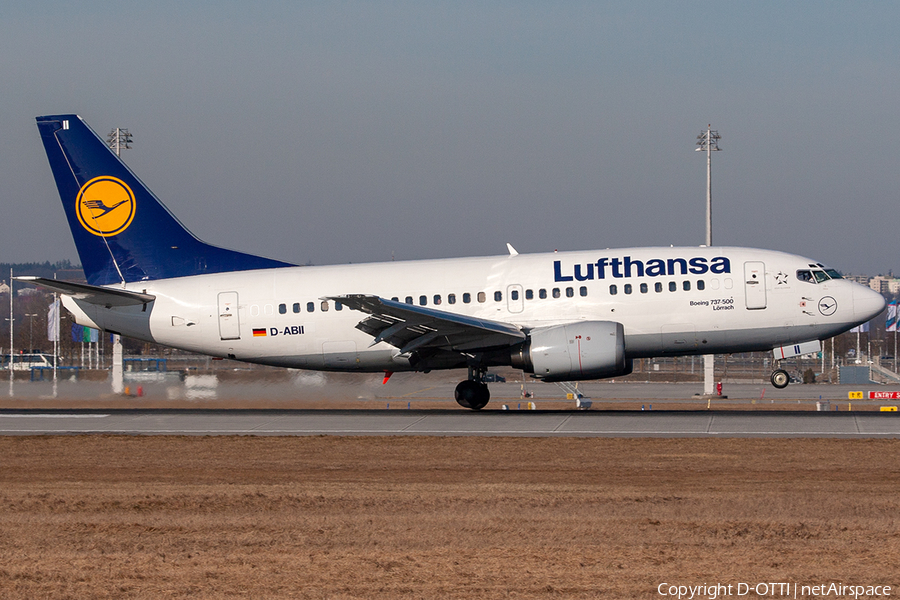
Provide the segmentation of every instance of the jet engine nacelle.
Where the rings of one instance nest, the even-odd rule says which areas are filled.
[[[514,350],[511,357],[512,365],[546,381],[567,381],[604,378],[629,374],[632,370],[632,362],[625,359],[624,329],[621,323],[605,321],[586,321],[536,329],[531,332],[528,339]]]

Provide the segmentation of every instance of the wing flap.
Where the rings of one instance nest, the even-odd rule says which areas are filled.
[[[526,339],[526,334],[513,324],[472,317],[426,307],[412,305],[371,295],[354,294],[327,298],[369,315],[358,323],[356,328],[374,337],[373,345],[383,341],[398,348],[403,353],[426,349],[438,349],[459,352],[468,352],[513,345]]]
[[[154,295],[119,289],[103,287],[31,276],[21,276],[13,278],[18,281],[29,283],[64,294],[91,304],[102,306],[108,308],[148,304],[156,299]]]

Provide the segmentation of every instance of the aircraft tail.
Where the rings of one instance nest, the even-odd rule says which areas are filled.
[[[183,226],[155,196],[108,147],[104,141],[76,114],[37,117],[37,123],[88,283],[102,285],[212,273],[292,266],[288,263],[216,247],[202,242]]]

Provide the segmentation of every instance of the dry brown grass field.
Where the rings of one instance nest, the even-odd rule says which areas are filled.
[[[780,582],[891,585],[900,594],[900,441],[804,439],[685,439],[230,437],[57,436],[0,438],[0,598],[654,598],[660,583],[689,584]]]

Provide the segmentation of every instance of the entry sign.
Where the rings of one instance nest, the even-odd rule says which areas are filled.
[[[889,392],[871,391],[868,394],[868,398],[871,400],[879,400],[900,399],[900,392],[896,391]]]
[[[862,400],[864,396],[862,391],[852,391],[848,393],[848,399],[853,400]]]

